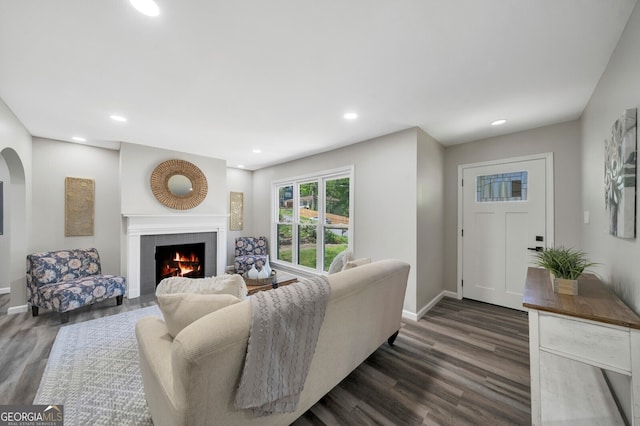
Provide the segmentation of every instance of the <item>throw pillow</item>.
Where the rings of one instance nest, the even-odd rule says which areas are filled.
[[[369,258],[362,258],[354,260],[353,260],[346,262],[342,270],[347,270],[352,269],[358,266],[371,263],[371,259]]]
[[[158,295],[157,300],[170,334],[173,339],[184,328],[201,317],[230,305],[240,302],[240,299],[234,296],[226,294],[204,294],[182,293],[166,294]]]
[[[336,256],[331,263],[329,267],[328,274],[332,274],[341,271],[344,267],[345,263],[351,260],[352,253],[348,250],[344,250],[337,255]]]

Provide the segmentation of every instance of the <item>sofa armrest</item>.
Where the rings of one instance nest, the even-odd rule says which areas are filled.
[[[186,403],[184,399],[185,393],[174,393],[173,374],[171,364],[171,348],[173,340],[169,334],[168,329],[164,321],[156,317],[145,317],[138,321],[135,328],[140,360],[140,367],[144,384],[144,389],[147,401],[155,425],[168,424],[166,425],[179,424],[176,417],[176,413],[183,413],[186,408]]]
[[[172,350],[172,365],[174,385],[174,392],[182,394],[192,407],[198,405],[197,401],[206,402],[207,410],[210,414],[220,413],[219,424],[226,424],[225,416],[229,413],[236,411],[234,405],[235,392],[238,386],[246,355],[252,312],[250,300],[246,300],[206,315],[183,329],[174,340]],[[187,410],[185,419],[177,424],[199,424],[203,419],[197,417],[197,410]]]
[[[197,401],[206,401],[207,411],[211,413],[225,413],[233,409],[233,401],[245,358],[251,319],[251,305],[249,301],[244,301],[204,316],[183,329],[175,339],[171,339],[164,321],[155,317],[143,318],[137,322],[136,331],[140,356],[140,364],[144,385],[145,393],[154,424],[158,426],[166,425],[197,424],[196,418],[197,410],[187,410],[187,405],[199,405]]]

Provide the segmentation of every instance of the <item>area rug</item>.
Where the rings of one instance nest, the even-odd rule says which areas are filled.
[[[141,317],[154,316],[163,318],[159,308],[155,305],[106,317],[61,327],[54,343],[36,396],[33,404],[64,405],[64,426],[79,425],[153,425],[145,400],[139,362],[137,343],[135,336],[135,324]]]

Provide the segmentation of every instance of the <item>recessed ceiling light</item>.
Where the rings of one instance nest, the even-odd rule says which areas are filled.
[[[126,122],[127,120],[126,118],[118,115],[111,115],[110,118],[115,121],[122,122]]]
[[[236,167],[241,168],[245,168],[245,166],[243,165],[239,165]]]
[[[357,118],[358,116],[358,114],[354,112],[347,112],[349,113],[345,113],[343,117],[348,120],[353,120]]]
[[[154,17],[159,15],[160,11],[158,5],[152,0],[129,0],[132,6],[141,13],[147,16]]]
[[[506,123],[506,119],[498,119],[500,120],[496,120],[490,123],[492,126],[496,126],[501,125]]]
[[[252,152],[255,153],[260,153],[263,152],[259,149],[253,149]]]
[[[73,136],[72,139],[73,140],[77,142],[86,142],[86,138],[81,137],[77,136]]]

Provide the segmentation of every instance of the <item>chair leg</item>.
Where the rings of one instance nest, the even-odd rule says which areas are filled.
[[[391,346],[393,346],[396,338],[398,336],[399,332],[399,330],[398,329],[393,335],[388,338],[388,344]]]
[[[35,317],[39,315],[39,307],[37,306],[33,306],[33,305],[31,306],[32,312],[32,316]]]
[[[64,324],[68,322],[69,320],[69,311],[65,312],[61,312],[60,315],[60,320],[61,324]]]
[[[119,295],[121,296],[116,296],[116,302],[118,306],[121,305],[122,305],[123,301],[123,295]]]

